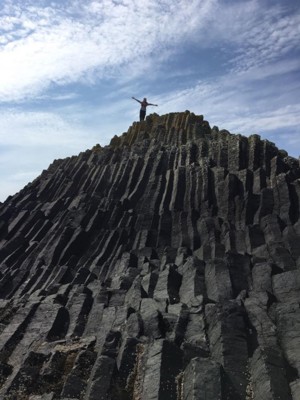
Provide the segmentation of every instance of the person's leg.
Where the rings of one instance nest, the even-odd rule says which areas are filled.
[[[143,121],[145,119],[146,111],[142,110],[140,110],[140,121]]]

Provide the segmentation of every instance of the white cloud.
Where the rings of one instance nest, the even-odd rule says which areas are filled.
[[[91,79],[91,70],[98,76],[110,75],[118,67],[130,62],[138,63],[141,72],[147,65],[143,57],[151,52],[158,53],[160,49],[174,46],[187,35],[194,31],[209,12],[215,0],[195,0],[188,3],[184,1],[173,2],[169,1],[153,2],[146,0],[137,2],[129,1],[118,2],[107,0],[105,1],[90,1],[81,6],[77,2],[73,3],[73,7],[66,9],[56,6],[42,8],[37,6],[18,6],[9,8],[10,15],[1,14],[0,23],[3,27],[0,54],[1,73],[0,78],[0,101],[20,100],[24,98],[31,98],[43,91],[53,82],[64,84],[81,80],[86,76]]]
[[[0,118],[0,145],[9,146],[20,146],[28,148],[44,146],[48,148],[56,148],[67,149],[67,152],[87,148],[87,145],[93,145],[97,137],[97,133],[88,127],[82,125],[82,117],[76,109],[70,110],[66,109],[64,115],[64,108],[60,112],[24,111],[16,109],[2,111]]]
[[[0,179],[1,183],[0,194],[0,201],[2,201],[9,195],[13,194],[18,191],[30,181],[34,179],[56,159],[76,155],[98,143],[105,145],[113,135],[110,130],[101,126],[97,118],[88,123],[83,120],[85,116],[76,109],[62,109],[58,112],[24,111],[18,109],[2,110],[0,117],[0,149],[1,153],[0,162]]]
[[[121,76],[121,80],[135,78],[157,67],[162,60],[166,60],[170,52],[175,52],[178,45],[192,42],[199,48],[220,46],[222,43],[231,45],[232,54],[228,54],[228,62],[237,73],[261,67],[298,46],[300,23],[300,13],[283,17],[282,7],[275,6],[269,9],[260,1],[224,3],[219,0],[205,0],[181,1],[162,0],[158,2],[147,0],[134,1],[130,0],[117,1],[109,0],[87,1],[83,3],[77,1],[52,3],[28,1],[23,6],[20,2],[16,5],[4,0],[5,7],[0,15],[0,24],[2,31],[0,42],[0,101],[12,101],[32,98],[44,92],[54,82],[60,85],[81,81],[92,83],[98,79],[113,76],[117,79]]]
[[[281,6],[276,6],[268,8],[264,8],[261,2],[255,1],[250,3],[250,9],[243,13],[240,13],[236,19],[235,25],[233,20],[227,19],[227,13],[225,9],[223,15],[228,24],[232,23],[235,27],[229,31],[232,35],[230,39],[238,46],[234,51],[238,54],[231,58],[230,62],[234,67],[234,72],[242,72],[254,68],[262,67],[274,61],[279,60],[292,50],[299,49],[300,23],[300,12],[287,15],[285,15],[285,7]]]

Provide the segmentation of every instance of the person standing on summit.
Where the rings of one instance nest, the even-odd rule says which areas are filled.
[[[134,97],[132,97],[132,98],[141,104],[140,115],[140,121],[143,121],[145,118],[146,114],[146,110],[147,106],[151,105],[152,106],[159,106],[156,104],[148,103],[146,98],[143,99],[143,101],[141,101],[137,99]]]

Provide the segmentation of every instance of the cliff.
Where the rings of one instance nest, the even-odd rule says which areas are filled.
[[[105,400],[298,400],[300,396],[300,252],[299,237],[300,171],[299,162],[257,135],[246,137],[210,126],[202,117],[186,111],[162,116],[152,114],[143,122],[134,123],[122,136],[113,138],[108,147],[97,146],[74,157],[56,161],[35,180],[0,206],[0,398],[10,400]]]

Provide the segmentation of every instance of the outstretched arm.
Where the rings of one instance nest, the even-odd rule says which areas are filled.
[[[134,97],[131,98],[133,99],[140,103],[141,105],[142,102]]]
[[[159,106],[156,104],[148,103],[148,105],[155,106]]]

